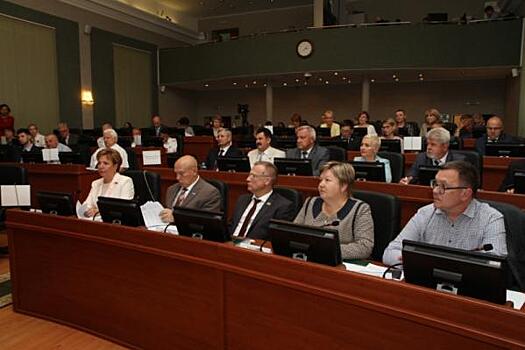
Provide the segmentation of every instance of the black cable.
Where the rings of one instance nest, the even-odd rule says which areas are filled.
[[[100,213],[99,212],[98,210],[93,216],[92,222],[93,221],[95,221],[96,215]]]
[[[400,266],[404,263],[396,263],[396,264],[389,266],[388,267],[384,272],[382,276],[382,277],[384,280],[386,276],[389,271],[393,268],[399,266]]]
[[[163,231],[163,233],[167,233],[167,229],[168,227],[173,225],[173,223],[170,223],[166,225]]]
[[[264,240],[260,246],[259,247],[259,251],[262,252],[263,252],[263,248],[267,241],[268,240]]]

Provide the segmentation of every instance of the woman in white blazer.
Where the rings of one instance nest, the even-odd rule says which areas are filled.
[[[99,196],[126,199],[134,199],[134,188],[132,179],[126,176],[119,174],[118,171],[122,163],[122,158],[118,151],[110,148],[99,150],[97,157],[97,166],[98,172],[101,178],[94,181],[92,183],[91,189],[85,204],[87,203],[87,209],[84,214],[87,217],[92,217],[98,213],[97,201]]]

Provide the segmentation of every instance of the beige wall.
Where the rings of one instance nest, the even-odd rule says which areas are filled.
[[[174,126],[179,118],[183,116],[186,116],[190,118],[190,123],[195,124],[200,124],[202,123],[201,119],[196,119],[197,111],[197,97],[195,92],[187,90],[183,90],[170,87],[166,87],[165,91],[159,93],[159,113],[162,117],[163,121],[166,125]]]
[[[248,35],[253,33],[270,32],[278,31],[286,29],[303,28],[312,26],[313,22],[313,6],[301,6],[303,7],[286,8],[254,13],[249,13],[232,16],[223,16],[203,18],[199,22],[199,32],[205,32],[211,39],[211,31],[215,30],[233,28],[239,28],[239,35]]]

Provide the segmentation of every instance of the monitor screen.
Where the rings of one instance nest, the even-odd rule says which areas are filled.
[[[59,152],[59,157],[61,165],[62,164],[84,164],[84,162],[80,153],[78,152]]]
[[[219,212],[213,212],[202,210],[179,207],[175,207],[173,210],[174,221],[179,235],[218,242],[230,241],[224,214]]]
[[[20,153],[23,163],[43,163],[43,157],[41,152],[22,152]]]
[[[317,142],[320,146],[336,146],[342,148],[346,150],[347,149],[349,144],[349,140],[346,139],[336,138],[325,139],[327,138],[323,139],[318,139]]]
[[[302,159],[280,158],[274,158],[274,164],[277,168],[280,175],[287,175],[308,176],[313,176],[311,161],[310,159]]]
[[[431,180],[434,180],[437,173],[440,169],[440,167],[438,166],[429,166],[423,165],[418,167],[418,177],[417,184],[427,186],[431,185],[430,184]]]
[[[353,167],[355,171],[355,176],[356,180],[361,180],[382,182],[386,182],[385,175],[385,164],[380,162],[353,161],[348,161]]]
[[[368,134],[368,128],[366,127],[354,127],[352,135],[353,137],[357,137],[361,138]]]
[[[37,199],[40,207],[43,213],[65,216],[70,216],[75,214],[73,203],[72,195],[70,193],[48,192],[37,192]]]
[[[217,166],[220,171],[237,172],[250,172],[251,169],[249,161],[247,157],[230,158],[228,157],[217,157]]]
[[[489,156],[510,157],[525,157],[525,144],[497,143],[486,143],[486,150],[485,155]]]
[[[269,226],[269,234],[272,245],[273,254],[275,254],[332,266],[336,266],[342,263],[340,245],[338,231],[332,228],[310,226],[306,225],[293,224],[292,222],[271,219]]]
[[[135,200],[130,200],[105,197],[98,197],[97,205],[101,216],[104,222],[112,223],[135,227],[144,225],[144,224],[140,207],[139,202]]]
[[[278,148],[283,149],[291,149],[296,147],[297,145],[297,141],[295,135],[291,137],[275,137],[275,141]]]
[[[276,136],[290,136],[294,137],[296,135],[295,130],[295,128],[291,127],[292,128],[288,127],[283,128],[281,127],[274,127],[273,130],[273,135]]]
[[[144,147],[163,147],[163,141],[160,137],[150,136],[146,136],[142,135],[141,139],[143,148]]]
[[[514,192],[520,194],[525,194],[525,170],[519,170],[514,172]]]
[[[331,129],[327,127],[318,127],[320,128],[316,128],[317,137],[331,137]]]
[[[399,139],[381,139],[381,144],[380,151],[385,151],[392,152],[401,153],[401,140]]]
[[[404,239],[402,253],[404,274],[406,282],[436,289],[442,291],[481,299],[500,304],[504,304],[506,300],[507,268],[506,258],[493,255],[489,253],[476,252],[412,241]]]

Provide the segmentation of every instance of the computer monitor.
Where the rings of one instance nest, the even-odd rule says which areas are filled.
[[[525,170],[519,170],[514,172],[514,193],[521,194],[525,194]]]
[[[160,137],[150,136],[146,136],[142,135],[142,146],[145,147],[163,147],[163,141]]]
[[[348,161],[353,167],[355,171],[355,176],[356,180],[361,180],[382,182],[386,182],[385,168],[385,164],[380,162],[353,161]]]
[[[321,137],[331,137],[331,129],[327,127],[320,127],[316,128],[316,135],[318,138]]]
[[[130,200],[106,197],[98,197],[97,205],[101,216],[104,222],[112,223],[135,227],[144,225],[143,219],[140,207],[139,202],[135,200]]]
[[[368,134],[368,128],[366,127],[354,127],[352,134],[353,137],[356,138],[362,138]]]
[[[225,157],[217,157],[217,166],[220,171],[237,172],[250,172],[251,169],[248,157],[239,157],[235,158]]]
[[[175,207],[173,210],[174,221],[179,235],[218,242],[230,241],[230,237],[228,233],[224,214],[219,212],[212,212],[204,210]]]
[[[296,147],[297,145],[297,141],[295,136],[290,136],[292,137],[275,137],[275,144],[279,147],[277,148],[286,149],[291,149]],[[273,145],[273,140],[272,143]]]
[[[40,207],[43,213],[58,215],[63,216],[70,216],[75,214],[73,203],[72,195],[70,193],[48,192],[37,192],[37,199]]]
[[[273,135],[276,136],[288,136],[293,137],[296,135],[295,130],[295,128],[291,128],[287,127],[284,128],[280,127],[274,127],[273,130]]]
[[[381,139],[381,142],[380,151],[386,151],[390,152],[401,153],[401,140],[399,139]]]
[[[504,304],[506,300],[507,270],[506,258],[487,253],[476,252],[408,240],[404,240],[402,251],[404,276],[406,282],[436,289],[440,291],[477,298],[500,304]]]
[[[294,224],[290,222],[271,219],[269,226],[269,234],[272,245],[273,254],[275,254],[332,266],[336,266],[342,263],[340,244],[338,230],[331,228]]]
[[[317,142],[320,146],[325,146],[323,147],[330,146],[336,146],[345,149],[347,149],[349,143],[348,140],[343,139],[339,138],[331,138],[327,139],[326,138],[322,139],[318,139]]]
[[[82,155],[78,152],[59,152],[59,159],[61,164],[84,164],[84,162],[82,158]]]
[[[21,157],[23,162],[24,163],[28,164],[29,163],[43,163],[43,156],[41,152],[20,152]]]
[[[410,136],[408,130],[408,128],[406,127],[398,127],[397,130],[397,134],[402,137],[406,136]]]
[[[274,164],[277,168],[280,175],[286,175],[309,176],[313,175],[312,167],[310,159],[304,159],[282,158],[274,158]]]
[[[441,168],[438,166],[431,166],[423,165],[418,167],[418,182],[416,182],[420,185],[429,186],[432,179],[433,180],[434,180],[437,173]]]
[[[120,136],[119,135],[117,144],[123,148],[127,148],[131,147],[131,143],[133,142],[133,138],[128,136]]]
[[[510,157],[525,157],[525,144],[521,143],[514,143],[516,144],[508,143],[486,143],[486,150],[485,155],[489,156]]]

